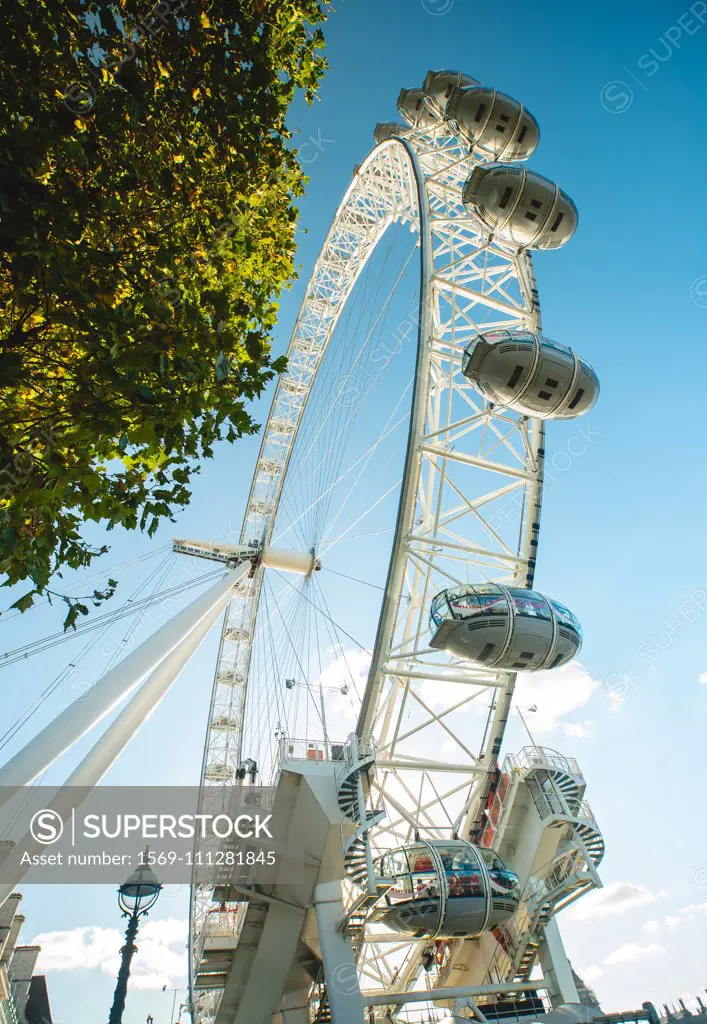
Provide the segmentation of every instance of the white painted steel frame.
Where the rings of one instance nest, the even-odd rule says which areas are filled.
[[[376,147],[357,172],[339,208],[310,281],[288,351],[288,372],[279,382],[264,432],[240,540],[271,544],[279,500],[308,395],[344,305],[372,252],[391,222],[408,222],[421,233],[421,291],[417,361],[408,453],[388,580],[358,732],[376,737],[380,754],[374,785],[390,812],[375,838],[379,849],[401,844],[418,832],[433,837],[468,832],[483,804],[490,775],[497,763],[516,675],[479,669],[428,648],[428,606],[436,590],[475,578],[532,586],[542,493],[544,425],[488,404],[461,374],[461,352],[478,330],[496,327],[540,329],[540,314],[530,254],[488,237],[487,228],[461,204],[461,187],[477,162],[465,143],[441,124],[435,129],[409,131]],[[232,781],[240,761],[249,664],[262,582],[262,569],[242,585],[224,620],[209,720],[228,718],[234,727],[208,731],[202,775],[203,791]],[[413,957],[403,957],[404,968],[385,965],[391,951],[376,945],[363,950],[361,980],[375,986],[408,983],[414,975]],[[491,694],[491,711],[478,749],[471,749],[454,726],[454,713]],[[431,745],[450,741],[456,754],[442,764],[410,753],[409,740],[431,730],[438,735]],[[425,699],[425,687],[440,678],[458,685],[460,701],[437,712]],[[193,888],[191,931],[194,952],[212,896],[208,885]],[[419,719],[413,727],[403,725],[412,706]],[[223,766],[222,779],[208,778],[210,766]],[[454,820],[447,808],[458,805]],[[207,998],[202,1018],[210,1016]]]

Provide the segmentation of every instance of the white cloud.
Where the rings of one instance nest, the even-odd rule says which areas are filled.
[[[329,652],[335,655],[334,660],[324,669],[314,685],[316,688],[320,683],[324,688],[331,687],[339,688],[345,683],[351,685],[352,676],[361,693],[361,684],[365,685],[371,662],[371,656],[368,652],[358,649],[345,651],[341,650]]]
[[[604,975],[604,971],[599,967],[595,965],[592,965],[579,972],[579,975],[585,983],[590,983],[597,980]]]
[[[682,917],[691,920],[699,915],[707,912],[707,901],[699,904],[691,904],[680,909],[676,912]]]
[[[419,692],[421,698],[431,710],[438,710],[454,706],[467,696],[463,687],[456,683],[437,680],[422,683]],[[480,700],[465,705],[466,711],[474,711],[478,710],[480,714],[486,713],[488,706],[488,700],[484,703]]]
[[[32,943],[42,946],[37,968],[46,972],[88,970],[98,968],[105,974],[112,976],[117,973],[119,966],[119,952],[124,942],[124,936],[119,930],[88,926],[65,931],[48,932],[38,935]],[[143,989],[157,989],[183,979],[186,972],[186,944],[188,933],[187,921],[167,919],[145,922],[140,931],[138,949],[131,968],[131,986]]]
[[[675,932],[683,923],[692,921],[704,914],[707,914],[707,901],[699,904],[692,904],[681,908],[675,912],[675,914],[666,916],[662,921],[654,920],[647,921],[643,926],[643,931],[647,934],[657,934],[662,931]]]
[[[607,957],[603,962],[607,966],[619,964],[632,963],[649,956],[665,953],[665,948],[655,944],[644,946],[633,943],[626,943]]]
[[[42,947],[38,962],[38,969],[50,971],[58,971],[95,968],[110,957],[115,956],[122,945],[123,937],[117,929],[109,929],[91,926],[72,929],[71,931],[58,931],[40,934],[32,942]]]
[[[371,661],[371,655],[362,650],[344,650],[338,648],[329,652],[333,659],[323,670],[312,686],[312,692],[318,704],[317,690],[320,685],[324,688],[328,731],[331,738],[338,739],[346,736],[355,726],[359,702],[357,696],[362,696],[365,689]],[[343,687],[348,687],[348,693],[344,694],[340,692]]]
[[[151,920],[141,926],[140,932],[142,939],[162,943],[166,945],[185,945],[188,938],[188,928],[186,919],[169,918],[161,920]]]
[[[699,675],[698,680],[699,678],[699,683],[707,685],[707,672],[704,672]]]
[[[584,722],[568,723],[564,723],[564,729],[565,735],[571,738],[585,738],[590,735],[592,723],[589,720]]]
[[[614,882],[600,889],[595,889],[590,893],[570,912],[573,919],[582,921],[590,919],[623,914],[638,907],[653,902],[666,896],[668,892],[662,891],[656,893],[643,886],[625,882]]]
[[[527,717],[530,731],[541,733],[550,731],[562,723],[564,719],[585,706],[600,686],[600,682],[592,677],[578,662],[574,661],[555,670],[531,673],[519,674],[515,692],[518,703],[537,706],[537,712]]]

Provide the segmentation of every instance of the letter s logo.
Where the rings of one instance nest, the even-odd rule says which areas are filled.
[[[37,811],[33,816],[30,823],[30,832],[35,841],[43,845],[49,845],[54,843],[60,839],[63,833],[64,825],[61,817],[56,811],[49,809]]]

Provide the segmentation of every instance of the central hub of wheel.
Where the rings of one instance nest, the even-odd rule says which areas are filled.
[[[262,551],[261,562],[263,566],[286,572],[307,576],[321,569],[321,564],[313,550],[306,553],[267,547]]]

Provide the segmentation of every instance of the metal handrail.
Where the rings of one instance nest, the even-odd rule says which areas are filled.
[[[353,760],[351,742],[350,738],[343,740],[320,739],[316,740],[285,736],[281,736],[279,743],[279,747],[281,759],[314,760],[315,758],[308,757],[308,752],[313,751],[325,755],[319,759],[335,761],[337,764],[342,762],[352,764]],[[357,743],[359,758],[364,758],[376,754],[376,745],[374,736],[359,737]],[[337,755],[342,755],[334,757],[335,747]]]
[[[581,819],[586,820],[596,832],[600,833],[601,831],[595,816],[588,802],[583,800],[578,817]]]
[[[232,937],[239,937],[243,927],[250,903],[247,901],[237,903],[239,904],[231,911],[226,912],[228,916],[233,918],[233,929],[230,931],[211,931],[205,926],[199,935],[196,951],[196,956],[197,962],[201,961],[204,951],[207,938]]]
[[[240,933],[242,920],[247,914],[248,902],[238,902],[233,908],[225,911],[220,911],[207,915],[203,932],[205,938],[231,937]]]
[[[333,748],[339,748],[343,751],[347,745],[344,741],[338,742],[327,739],[317,740],[311,740],[304,738],[281,737],[279,743],[279,754],[280,760],[334,761]],[[323,755],[320,757],[310,757],[310,752]]]
[[[561,771],[574,778],[584,779],[583,774],[577,761],[573,758],[568,758],[558,752],[548,748],[526,746],[517,754],[508,754],[505,759],[507,764],[523,769],[535,767],[542,767]]]
[[[335,774],[338,782],[351,768],[353,768],[362,761],[370,757],[375,757],[377,749],[374,736],[368,736],[364,737],[356,737],[356,743],[357,759],[354,758],[352,742],[350,736],[343,745],[342,757],[336,761]]]

